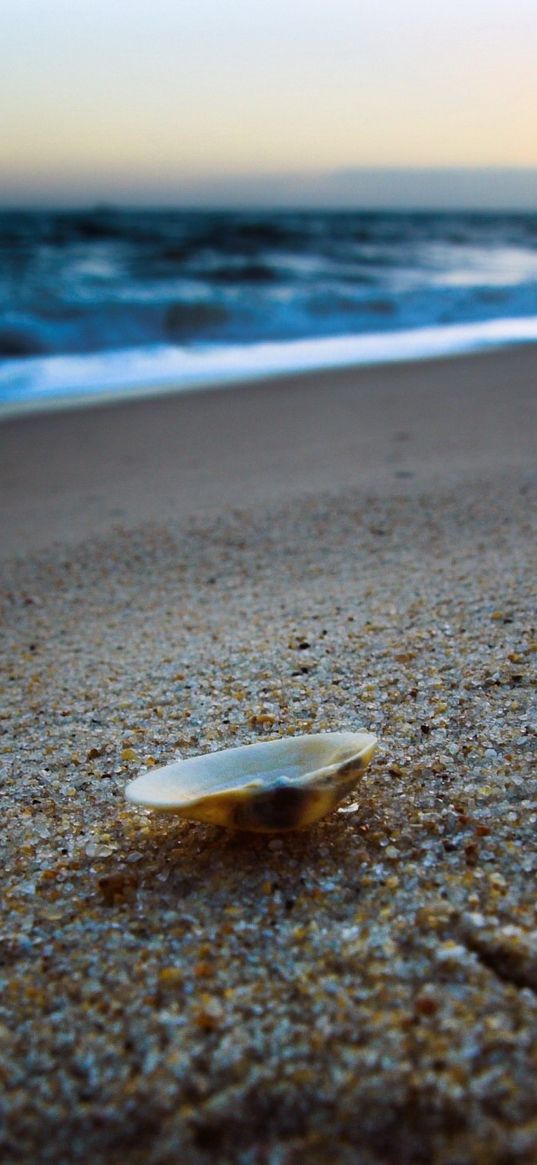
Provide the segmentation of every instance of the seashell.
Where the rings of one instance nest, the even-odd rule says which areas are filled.
[[[376,748],[377,740],[371,733],[330,732],[283,738],[210,753],[151,770],[129,783],[126,788],[126,797],[131,802],[155,810],[178,814],[187,819],[258,832],[278,832],[304,828],[329,813],[347,794],[360,778]]]

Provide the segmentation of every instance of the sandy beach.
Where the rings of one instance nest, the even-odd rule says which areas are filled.
[[[2,917],[0,941],[0,1148],[4,1162],[265,1165],[533,1165],[537,1159],[537,765],[536,650],[537,348],[454,359],[295,377],[221,390],[22,416],[0,422],[0,477],[2,488]],[[307,831],[280,837],[242,834],[151,815],[124,802],[124,786],[146,767],[271,736],[359,727],[378,733],[380,750],[358,787],[337,812]]]
[[[215,515],[229,507],[261,507],[301,497],[356,489],[379,496],[414,495],[439,487],[523,473],[535,461],[535,408],[536,350],[532,347],[486,355],[276,379],[247,386],[175,395],[21,417],[0,422],[0,478],[5,515],[0,555],[4,557],[44,548],[57,541],[77,544],[89,537],[150,522],[173,523],[200,513]]]

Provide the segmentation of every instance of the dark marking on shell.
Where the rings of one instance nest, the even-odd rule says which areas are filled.
[[[258,794],[255,799],[238,801],[233,810],[233,825],[240,829],[286,830],[300,827],[307,804],[312,802],[312,791],[282,782],[265,793]]]

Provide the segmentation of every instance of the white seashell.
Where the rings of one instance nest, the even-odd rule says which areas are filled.
[[[377,746],[377,738],[370,733],[331,732],[293,737],[287,737],[207,754],[151,770],[129,783],[125,790],[127,799],[136,804],[159,811],[176,813],[188,819],[259,832],[276,832],[304,828],[327,814],[346,796],[362,775]]]

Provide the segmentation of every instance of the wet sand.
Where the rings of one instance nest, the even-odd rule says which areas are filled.
[[[0,470],[3,490],[2,869],[0,1070],[4,1091],[0,1146],[6,1162],[266,1165],[337,1162],[347,1165],[533,1164],[537,1156],[536,663],[537,351],[520,349],[488,356],[304,377],[235,389],[6,420],[0,426]],[[124,803],[123,786],[145,766],[275,735],[345,728],[371,728],[382,744],[360,785],[338,812],[304,833],[255,837],[153,816]]]
[[[233,389],[163,396],[124,403],[25,416],[0,422],[0,482],[4,515],[1,554],[5,557],[47,546],[55,540],[75,543],[95,534],[106,534],[117,525],[130,529],[145,521],[174,521],[232,506],[267,504],[326,491],[356,488],[386,495],[424,490],[444,484],[518,472],[535,461],[536,348],[522,348],[490,355],[284,378]]]

